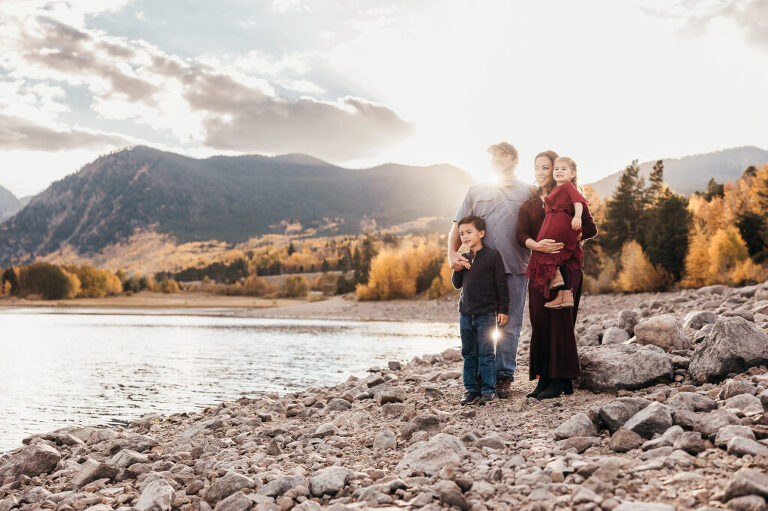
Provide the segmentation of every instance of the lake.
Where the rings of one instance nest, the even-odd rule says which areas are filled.
[[[232,312],[209,309],[191,314],[189,310],[17,308],[0,308],[0,453],[20,446],[24,437],[70,425],[111,424],[128,421],[149,413],[168,414],[192,410],[263,392],[285,393],[315,386],[335,385],[352,375],[363,376],[371,366],[385,366],[389,360],[407,361],[415,356],[460,346],[457,324],[241,318],[226,315]]]

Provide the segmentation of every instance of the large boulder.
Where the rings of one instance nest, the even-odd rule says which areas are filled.
[[[205,491],[205,500],[210,504],[215,504],[221,500],[245,488],[255,488],[257,484],[255,480],[243,475],[234,472],[230,472],[221,477],[217,478],[209,488]],[[258,481],[258,488],[262,487],[260,478]]]
[[[554,432],[556,439],[562,439],[576,437],[591,437],[597,435],[597,428],[587,415],[583,413],[578,413],[560,425]]]
[[[321,469],[311,476],[310,481],[310,490],[312,494],[317,497],[321,497],[326,494],[334,496],[343,489],[348,482],[353,473],[352,471],[346,468],[338,466],[333,466],[327,468]]]
[[[38,443],[21,449],[19,452],[10,456],[0,467],[0,481],[5,477],[15,477],[20,475],[24,475],[32,477],[40,475],[42,473],[49,473],[53,471],[61,459],[61,454],[54,448],[44,443]]]
[[[137,511],[170,511],[173,502],[175,493],[173,487],[165,479],[159,479],[149,483],[142,492],[135,506]]]
[[[760,470],[748,468],[740,468],[734,475],[729,482],[725,490],[725,500],[730,500],[737,497],[752,495],[757,495],[768,499],[768,475]]]
[[[709,335],[694,351],[688,369],[691,378],[698,383],[703,383],[707,381],[717,381],[732,373],[744,372],[747,368],[768,362],[768,335],[755,324],[738,317],[721,317],[715,323]]]
[[[637,343],[641,345],[654,345],[668,351],[685,349],[689,347],[689,342],[676,318],[671,313],[653,317],[639,323],[634,328],[634,332],[637,339]]]
[[[446,464],[460,464],[461,460],[467,451],[461,441],[455,436],[444,433],[439,433],[427,441],[418,442],[410,446],[406,451],[402,459],[395,469],[399,471],[408,470],[435,476]]]
[[[610,327],[603,333],[602,340],[602,344],[619,344],[624,342],[628,340],[629,336],[626,331],[620,328],[616,327]]]
[[[642,346],[635,344],[614,344],[579,348],[579,355],[582,374],[577,383],[580,387],[597,392],[611,392],[623,389],[636,389],[646,387],[661,381],[670,381],[674,375],[674,366],[671,358],[661,348],[654,346]]]

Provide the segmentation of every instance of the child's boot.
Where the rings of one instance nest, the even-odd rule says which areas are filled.
[[[557,288],[565,285],[562,275],[560,271],[561,270],[556,270],[555,274],[550,281],[549,286],[550,289],[555,289]]]
[[[572,291],[569,289],[564,290],[560,290],[554,299],[544,304],[545,308],[554,309],[570,308],[574,307],[574,299]]]

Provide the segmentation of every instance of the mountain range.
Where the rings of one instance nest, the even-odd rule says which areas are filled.
[[[11,217],[24,207],[24,204],[8,190],[0,186],[0,223]]]
[[[704,191],[710,178],[714,178],[719,183],[733,181],[741,176],[746,168],[752,165],[757,166],[768,163],[768,151],[752,146],[745,146],[715,152],[688,156],[677,159],[663,159],[664,169],[664,181],[677,193],[688,195],[696,191]],[[590,184],[601,197],[611,196],[617,185],[623,170],[612,174]],[[656,160],[640,164],[640,174],[645,177],[647,183],[650,172]]]
[[[28,261],[69,247],[81,254],[94,254],[141,231],[150,231],[171,236],[179,242],[215,240],[237,243],[261,234],[282,233],[289,229],[308,231],[315,234],[357,233],[372,226],[388,227],[427,217],[443,218],[449,223],[473,179],[462,170],[450,165],[435,165],[423,167],[389,164],[358,170],[342,168],[306,155],[216,157],[196,159],[143,146],[139,146],[101,157],[74,173],[56,182],[35,197],[11,219],[0,225],[0,265]]]

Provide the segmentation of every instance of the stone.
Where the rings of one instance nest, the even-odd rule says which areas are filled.
[[[623,330],[628,334],[628,338],[635,336],[634,328],[640,320],[640,316],[638,312],[631,310],[622,310],[619,315],[617,327]]]
[[[689,312],[685,317],[682,325],[684,329],[690,328],[699,331],[704,325],[714,323],[717,319],[717,315],[710,311],[704,311],[698,310]]]
[[[12,455],[0,465],[0,481],[5,477],[16,477],[22,475],[33,477],[45,473],[51,473],[56,467],[61,459],[61,454],[54,448],[44,443],[39,443],[22,448],[19,452]]]
[[[423,414],[416,417],[403,426],[402,433],[405,439],[409,439],[415,433],[419,431],[434,432],[438,431],[440,426],[440,422],[438,417],[434,415]]]
[[[693,426],[693,430],[700,431],[705,436],[709,437],[716,434],[723,426],[742,424],[736,415],[724,409],[717,409],[705,414],[699,414],[698,419]]]
[[[442,480],[437,483],[434,487],[440,497],[440,502],[445,506],[449,508],[454,507],[464,510],[471,509],[463,494],[459,486],[454,481]]]
[[[698,412],[715,410],[717,407],[717,403],[709,397],[693,392],[678,392],[667,401],[668,406],[677,409],[684,409]]]
[[[389,361],[388,364],[388,368],[392,371],[400,371],[402,368],[402,364],[398,361]]]
[[[763,498],[755,495],[750,495],[748,496],[738,497],[727,502],[727,508],[733,511],[764,511],[768,510],[768,506]]]
[[[233,472],[229,472],[223,476],[217,478],[205,492],[205,500],[210,504],[214,504],[236,492],[246,488],[250,489],[255,487],[257,483],[252,479],[246,476]],[[260,487],[260,479],[259,484]]]
[[[596,392],[612,392],[623,389],[631,390],[646,387],[662,381],[671,381],[674,376],[674,366],[671,358],[662,349],[655,346],[643,346],[636,344],[616,344],[579,348],[579,357],[582,374],[576,383],[581,387]]]
[[[602,338],[602,344],[619,344],[624,342],[628,340],[629,336],[626,331],[618,327],[610,327],[603,333]]]
[[[325,410],[332,411],[344,411],[348,410],[352,407],[351,403],[344,399],[338,398],[332,398],[328,403]]]
[[[314,473],[310,478],[310,490],[312,494],[317,497],[321,497],[324,495],[329,495],[334,496],[344,488],[352,475],[352,471],[343,467],[337,466],[327,467]]]
[[[101,462],[88,458],[85,462],[80,465],[77,474],[73,477],[72,482],[78,488],[98,479],[106,478],[107,479],[112,479],[118,474],[119,469]]]
[[[138,511],[170,511],[173,502],[175,493],[173,488],[168,482],[163,479],[157,479],[146,485],[134,507]]]
[[[149,458],[146,456],[130,449],[123,449],[113,456],[109,463],[118,468],[127,468],[136,463],[149,463]]]
[[[728,408],[741,410],[745,413],[763,413],[763,407],[760,398],[751,394],[740,394],[730,398],[725,401],[724,407]]]
[[[593,491],[585,487],[581,486],[572,495],[570,503],[573,506],[590,503],[595,503],[599,504],[603,499]]]
[[[294,488],[307,485],[307,481],[304,476],[296,475],[292,476],[280,474],[273,479],[262,486],[258,491],[259,495],[275,498]]]
[[[735,436],[727,442],[727,453],[732,455],[741,456],[748,454],[754,456],[768,456],[768,447],[751,439],[738,436]]]
[[[609,430],[612,433],[616,432],[627,420],[646,407],[651,404],[651,400],[631,397],[633,398],[620,398],[603,405],[598,412],[598,416],[600,420]]]
[[[455,436],[445,433],[439,433],[427,441],[416,442],[407,449],[395,470],[400,471],[408,470],[434,476],[445,466],[451,464],[458,465],[463,457],[467,452],[462,442]]]
[[[682,433],[678,439],[674,443],[673,447],[684,451],[694,456],[703,451],[706,450],[706,444],[700,432],[689,431]]]
[[[555,429],[554,434],[557,439],[561,439],[575,437],[582,437],[597,436],[597,428],[589,417],[583,413],[578,413],[572,417]]]
[[[756,387],[740,379],[734,379],[726,382],[723,386],[719,395],[719,399],[726,400],[741,394],[746,394],[755,395],[756,391]]]
[[[643,442],[643,438],[635,432],[622,427],[620,427],[612,436],[609,445],[611,449],[617,452],[626,452],[640,447]]]
[[[654,402],[630,418],[623,426],[645,438],[650,438],[657,433],[664,433],[667,429],[673,425],[672,417],[668,408],[664,405],[658,402]]]
[[[397,442],[395,433],[388,429],[378,433],[374,439],[373,447],[375,448],[387,450],[393,450],[397,448]]]
[[[746,468],[741,468],[731,478],[726,487],[723,498],[727,501],[738,497],[750,495],[757,495],[764,498],[768,497],[768,474],[756,469]]]
[[[669,428],[661,435],[645,442],[642,447],[647,451],[662,447],[673,446],[678,439],[680,438],[684,431],[679,425],[674,425]]]
[[[557,441],[557,445],[561,450],[565,451],[573,449],[580,454],[582,453],[591,447],[601,445],[601,437],[572,437],[564,440]]]
[[[666,314],[647,319],[639,323],[635,326],[634,331],[638,344],[643,345],[655,345],[667,351],[680,350],[685,349],[689,346],[689,342],[676,318],[670,314]]]
[[[652,503],[630,502],[625,502],[613,508],[613,511],[676,511],[673,506],[661,503]]]
[[[379,404],[394,403],[404,402],[407,397],[405,390],[398,388],[393,388],[385,388],[381,390],[376,394],[376,398]]]
[[[506,445],[503,439],[498,435],[498,434],[494,433],[487,436],[483,437],[476,441],[475,445],[478,447],[486,447],[491,449],[498,450],[505,449]]]
[[[758,396],[761,401],[761,403],[763,406],[764,410],[768,410],[768,389],[761,391]]]
[[[312,438],[324,438],[332,436],[337,436],[340,434],[340,430],[334,424],[330,423],[325,423],[318,426],[316,430],[309,436]]]
[[[753,366],[768,362],[768,335],[756,325],[740,317],[725,318],[721,317],[715,323],[706,339],[697,346],[691,358],[688,371],[692,379],[698,383],[718,380],[730,373],[742,372]]]
[[[381,409],[382,416],[386,419],[390,419],[398,417],[403,414],[406,410],[406,405],[402,403],[389,403],[382,406]]]
[[[213,511],[247,511],[254,506],[254,501],[240,491],[232,494],[218,502]]]
[[[741,317],[750,322],[754,322],[754,313],[750,311],[740,310],[729,310],[723,312],[722,316],[727,317],[737,317],[735,316]]]

